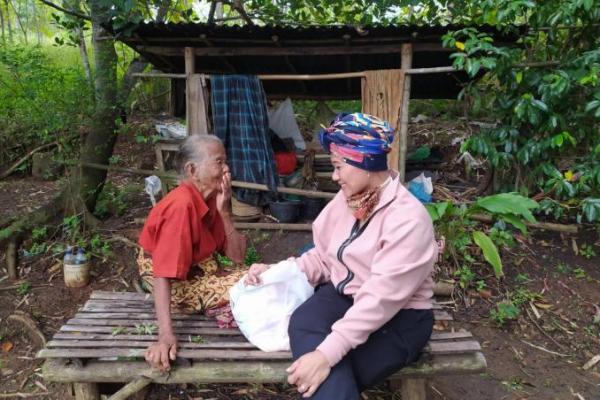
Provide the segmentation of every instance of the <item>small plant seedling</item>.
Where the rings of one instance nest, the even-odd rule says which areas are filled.
[[[585,244],[583,244],[580,249],[580,254],[587,259],[590,259],[596,256],[596,253],[591,245]]]
[[[220,254],[217,254],[217,261],[219,265],[226,266],[231,266],[233,265],[233,261],[227,257]]]
[[[467,265],[463,265],[461,268],[456,271],[455,271],[454,275],[458,277],[459,279],[459,284],[462,289],[467,289],[470,285],[475,279],[476,275]]]
[[[196,335],[191,338],[191,341],[194,343],[204,343],[206,342],[204,338],[202,336]]]
[[[507,381],[502,381],[502,384],[510,391],[519,391],[523,389],[523,383],[521,378],[519,377],[514,377]]]
[[[136,333],[140,335],[152,335],[157,329],[156,325],[150,324],[136,324],[134,328]]]
[[[245,265],[249,266],[253,264],[261,261],[261,259],[260,255],[254,246],[251,246],[247,249],[244,261]]]
[[[28,282],[24,281],[19,284],[16,289],[18,295],[20,296],[24,296],[29,292],[31,288],[31,284]]]
[[[112,337],[113,336],[126,333],[126,328],[122,327],[118,326],[120,327],[114,327],[111,332]]]
[[[529,275],[526,273],[520,273],[515,276],[515,281],[519,283],[525,283],[529,281],[530,279]]]
[[[509,320],[514,320],[518,317],[520,313],[520,309],[510,301],[496,303],[496,307],[490,311],[490,318],[497,326],[501,327],[505,325]]]
[[[573,270],[573,271],[575,278],[580,279],[584,279],[588,276],[587,275],[584,269],[580,267],[577,268]]]
[[[556,267],[556,270],[560,273],[564,275],[568,275],[571,270],[571,267],[567,264],[563,262],[559,262]]]

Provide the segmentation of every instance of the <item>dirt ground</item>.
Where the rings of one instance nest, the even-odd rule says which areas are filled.
[[[598,231],[587,229],[572,235],[536,231],[528,238],[517,237],[518,246],[504,254],[506,278],[500,285],[490,276],[486,276],[487,290],[464,292],[457,290],[446,307],[454,314],[454,326],[471,330],[482,345],[489,366],[485,373],[473,376],[436,378],[429,382],[429,398],[453,400],[539,399],[543,400],[600,399],[600,363],[586,370],[582,366],[600,352],[600,258],[582,250],[584,244],[600,255]],[[122,174],[111,174],[109,180],[117,186],[134,188],[125,200],[128,205],[123,215],[103,221],[98,230],[110,246],[110,256],[94,258],[93,276],[89,286],[79,289],[65,288],[59,266],[60,257],[47,254],[20,257],[20,282],[10,282],[3,268],[0,272],[0,398],[8,398],[7,394],[45,399],[70,399],[71,395],[68,386],[44,382],[35,354],[40,347],[39,339],[28,329],[8,317],[20,311],[32,319],[46,339],[51,338],[58,329],[87,299],[92,290],[134,291],[132,282],[137,278],[134,243],[141,228],[140,218],[144,218],[151,206],[148,197],[142,193],[142,177]],[[293,389],[279,385],[188,385],[153,388],[150,398],[157,399],[264,399],[294,398]],[[56,187],[56,183],[38,181],[25,177],[0,182],[0,212],[3,217],[12,213],[26,211],[46,200]],[[303,246],[312,241],[309,233],[275,231],[247,232],[264,262],[274,262],[298,253]],[[516,320],[501,328],[496,326],[489,317],[490,311],[507,290],[511,296],[528,296],[531,302]],[[121,140],[116,152],[122,164],[144,168],[153,163],[151,145]],[[398,395],[382,385],[365,393],[364,399],[400,399]],[[4,268],[5,255],[1,253],[0,266]],[[22,248],[32,245],[27,241]]]

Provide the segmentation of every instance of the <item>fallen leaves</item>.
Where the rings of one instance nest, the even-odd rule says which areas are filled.
[[[14,346],[12,342],[8,341],[4,341],[6,342],[2,342],[2,343],[0,346],[2,353],[7,353],[11,351]]]

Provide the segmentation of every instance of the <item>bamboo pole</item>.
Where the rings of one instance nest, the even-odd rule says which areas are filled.
[[[152,383],[152,379],[145,377],[140,377],[128,383],[118,391],[108,398],[108,400],[125,400],[127,399]]]
[[[578,233],[578,229],[577,225],[570,225],[553,223],[541,222],[532,223],[528,222],[523,222],[527,227],[558,232],[575,234]],[[487,223],[492,223],[493,219],[491,216],[482,214],[473,214],[468,217],[477,221]]]
[[[337,79],[362,78],[365,76],[364,72],[349,72],[345,73],[319,74],[258,74],[257,77],[262,80],[320,80]],[[444,66],[442,67],[414,68],[409,68],[404,71],[406,75],[416,75],[441,73],[462,72],[452,66]],[[135,73],[133,76],[144,78],[179,78],[183,79],[187,77],[187,74],[160,73],[150,72],[152,73]],[[545,62],[535,62],[516,64],[513,68],[540,68],[560,65],[557,61],[547,61]],[[210,78],[210,75],[205,75],[206,78]]]
[[[402,102],[400,124],[398,139],[399,143],[399,148],[398,169],[400,182],[404,183],[405,179],[405,175],[407,152],[407,138],[409,118],[409,107],[411,88],[411,76],[405,73],[404,80],[404,92],[402,98]],[[409,70],[412,66],[413,51],[411,43],[402,45],[401,62],[402,70]]]
[[[176,174],[152,170],[147,170],[123,167],[110,166],[94,163],[82,162],[81,165],[87,168],[92,168],[110,171],[123,172],[147,176],[154,175],[170,180],[175,181],[179,178]],[[323,198],[330,199],[334,197],[335,193],[299,189],[283,187],[277,187],[278,193],[294,194],[307,197]],[[232,186],[242,188],[264,191],[272,191],[266,185],[240,181],[232,181]]]

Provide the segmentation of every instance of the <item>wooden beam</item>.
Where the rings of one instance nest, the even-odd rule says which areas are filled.
[[[302,56],[306,55],[327,56],[345,54],[378,54],[399,53],[400,49],[398,45],[381,45],[379,46],[360,46],[346,47],[342,46],[286,47],[279,48],[275,47],[193,47],[196,56],[276,56],[289,55]],[[151,46],[142,46],[136,46],[137,51],[143,51],[165,56],[181,56],[183,48],[179,47]]]
[[[230,72],[235,73],[236,71],[235,67],[228,61],[226,57],[219,57],[219,59],[227,68]],[[214,45],[211,41],[207,39],[207,35],[206,34],[202,34],[201,33],[200,38],[206,46],[211,47],[215,46]]]
[[[123,361],[111,362],[90,360],[83,366],[70,365],[58,359],[54,360],[49,359],[42,365],[42,372],[45,380],[52,382],[128,382],[141,376],[151,378],[153,382],[169,384],[186,383],[224,383],[247,382],[265,383],[284,382],[287,376],[286,370],[291,362],[287,360],[276,360],[264,362],[256,361],[242,361],[234,362],[206,360],[199,362],[195,362],[190,366],[176,366],[172,368],[169,374],[163,374],[149,367],[145,361]],[[434,356],[423,356],[415,363],[408,366],[393,374],[389,379],[396,379],[408,376],[423,377],[429,377],[441,374],[466,374],[484,372],[487,366],[485,358],[481,352],[472,353]]]
[[[293,74],[297,74],[298,73],[296,68],[295,67],[291,62],[289,56],[285,55],[284,60],[290,70]],[[281,44],[277,35],[273,35],[271,38],[278,48],[281,48]],[[307,88],[305,83],[302,81],[298,81],[299,84],[303,93],[307,93]]]
[[[320,74],[260,74],[256,76],[262,80],[330,80],[337,79],[360,78],[366,77],[364,72],[344,72],[342,73]],[[408,75],[460,72],[450,65],[445,67],[417,68],[411,68],[403,71]],[[155,73],[136,73],[132,76],[142,77],[167,78],[186,78],[187,74]],[[524,64],[523,67],[526,67],[530,65]],[[206,75],[204,76],[208,77],[211,75]]]
[[[190,113],[186,115],[187,127],[187,131],[188,135],[197,134],[209,134],[206,100],[204,93],[205,87],[204,76],[201,74],[193,74],[187,77],[186,94],[187,106],[186,111]]]
[[[407,138],[409,115],[409,107],[411,88],[411,76],[406,74],[404,75],[404,92],[402,98],[402,103],[400,121],[400,126],[398,138],[399,148],[398,168],[400,183],[405,181],[406,162],[407,156]],[[402,44],[401,65],[403,70],[408,70],[412,68],[413,49],[411,44]]]
[[[191,90],[190,80],[191,76],[195,73],[195,56],[194,49],[190,47],[186,47],[184,50],[185,67],[186,83],[186,132],[188,137],[192,132],[190,123],[192,118],[192,114],[193,110],[191,102],[192,101],[191,96],[192,88]]]
[[[131,168],[105,165],[94,163],[81,162],[81,166],[88,168],[93,168],[102,170],[124,172],[147,176],[154,175],[173,181],[177,181],[178,177],[176,174],[152,170],[146,170]],[[330,199],[334,197],[336,193],[317,191],[299,189],[283,187],[277,187],[277,191],[280,193],[294,194],[307,197],[323,198]],[[232,187],[237,187],[263,191],[271,191],[266,185],[254,183],[233,180],[232,183]]]

